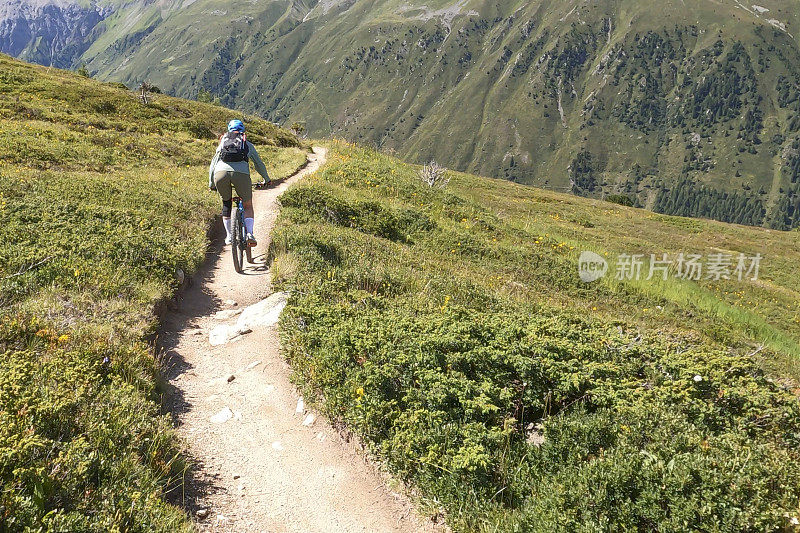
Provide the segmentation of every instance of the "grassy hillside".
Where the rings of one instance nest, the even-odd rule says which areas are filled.
[[[672,0],[653,5],[633,0],[501,2],[483,1],[409,3],[397,1],[227,3],[205,0],[177,9],[178,3],[130,4],[102,22],[100,35],[81,58],[99,75],[133,84],[148,78],[174,94],[193,97],[205,88],[229,103],[267,113],[274,121],[304,121],[311,135],[332,134],[395,151],[407,159],[423,162],[433,158],[450,167],[598,198],[608,194],[626,194],[633,202],[661,212],[778,228],[800,225],[800,46],[800,5],[797,0],[765,0],[756,6],[734,0],[688,2]]]
[[[188,528],[186,517],[178,509],[164,503],[164,495],[182,484],[183,466],[171,422],[159,412],[158,365],[145,338],[155,331],[154,306],[173,295],[182,273],[191,273],[204,259],[209,224],[219,209],[215,196],[207,191],[207,166],[215,146],[215,136],[237,112],[158,95],[146,106],[128,91],[60,71],[28,65],[0,55],[0,431],[0,531],[174,531]],[[262,120],[246,116],[251,140],[258,146],[274,177],[286,176],[306,158],[296,137]]]
[[[800,295],[796,289],[797,234],[681,218],[454,173],[446,189],[430,189],[418,179],[417,168],[372,151],[332,142],[328,166],[282,196],[282,210],[272,245],[273,271],[278,286],[292,294],[282,320],[284,347],[306,396],[363,437],[397,474],[413,482],[433,508],[442,508],[455,531],[758,531],[791,530],[800,512],[800,407],[796,393],[800,369]],[[729,253],[763,254],[759,281],[616,281],[613,259],[622,254]],[[612,274],[590,285],[579,281],[577,266],[579,252],[591,249],[612,262]]]

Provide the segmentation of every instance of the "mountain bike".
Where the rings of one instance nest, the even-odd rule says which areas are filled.
[[[232,222],[231,248],[232,252],[234,268],[237,273],[242,273],[244,268],[244,259],[246,258],[247,262],[252,264],[254,262],[252,256],[252,247],[247,245],[246,236],[246,228],[244,220],[244,209],[241,197],[235,196],[232,199],[233,203]],[[258,182],[253,187],[258,190],[268,187],[268,182]]]

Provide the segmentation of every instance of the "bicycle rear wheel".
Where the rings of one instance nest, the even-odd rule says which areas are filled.
[[[241,217],[237,209],[234,213],[233,222],[232,241],[231,246],[235,271],[239,273],[243,273],[243,252],[246,245],[243,239],[243,230],[241,221]]]

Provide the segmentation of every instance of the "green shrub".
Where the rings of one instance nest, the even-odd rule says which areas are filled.
[[[0,431],[0,474],[6,487],[14,486],[14,490],[4,490],[0,496],[1,526],[7,530],[20,530],[38,523],[56,530],[89,530],[121,528],[131,531],[169,531],[185,528],[185,518],[180,511],[165,504],[160,497],[181,481],[184,468],[169,420],[159,415],[157,405],[151,401],[154,365],[145,350],[110,349],[96,342],[89,344],[79,339],[62,341],[49,331],[40,329],[36,320],[23,317],[6,318],[0,348],[4,354],[0,367],[0,411],[3,421]],[[137,383],[148,387],[142,390],[118,377],[125,366],[128,371],[150,374],[150,379]],[[13,346],[21,337],[27,338],[33,349],[15,352]]]
[[[105,82],[105,86],[106,85],[113,88],[125,90],[129,90],[129,88],[124,83],[118,82]]]
[[[629,196],[620,194],[609,194],[604,197],[605,201],[613,203],[624,206],[633,207],[634,202]]]
[[[435,225],[427,216],[412,208],[394,209],[387,209],[380,202],[362,200],[351,203],[343,198],[335,196],[319,188],[311,187],[293,188],[281,196],[281,205],[288,208],[295,208],[301,216],[313,215],[316,219],[337,225],[354,228],[369,234],[401,242],[411,242],[412,235],[418,232],[431,230]]]

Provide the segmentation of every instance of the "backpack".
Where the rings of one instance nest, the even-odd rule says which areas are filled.
[[[220,146],[220,160],[226,162],[239,162],[248,160],[249,149],[247,143],[245,133],[236,131],[231,131],[224,134],[221,139]]]

